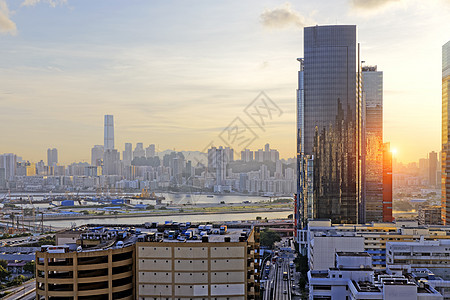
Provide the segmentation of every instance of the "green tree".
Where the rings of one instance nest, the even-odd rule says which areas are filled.
[[[25,270],[23,271],[29,272],[35,274],[35,262],[33,261],[29,261],[31,262],[27,262],[24,266],[23,269]]]
[[[10,272],[5,268],[1,265],[0,266],[0,281],[5,281],[8,276],[10,275]]]
[[[8,285],[11,286],[17,286],[21,285],[25,280],[26,282],[26,280],[25,276],[21,275],[18,275],[18,276],[14,278],[14,279],[10,281]]]
[[[260,238],[260,242],[261,246],[265,246],[271,249],[272,249],[275,242],[277,242],[281,241],[281,237],[280,237],[279,233],[266,229],[262,231],[261,230]]]
[[[54,235],[53,237],[51,236],[45,236],[47,237],[40,238],[38,242],[37,243],[38,246],[47,245],[56,245],[56,241]]]
[[[8,263],[6,260],[2,259],[0,259],[0,266],[1,266],[6,269],[7,269]]]

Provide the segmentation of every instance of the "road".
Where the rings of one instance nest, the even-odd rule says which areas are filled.
[[[54,234],[41,234],[39,235],[34,236],[18,237],[14,237],[0,240],[0,245],[1,247],[8,246],[15,247],[24,246],[37,242],[40,238],[48,236],[54,236]]]
[[[4,300],[13,300],[17,299],[30,300],[34,299],[36,295],[35,293],[36,283],[35,279],[33,279],[20,286],[15,288],[9,289],[9,291],[15,291],[15,293],[9,295],[1,299]]]
[[[291,273],[289,262],[294,260],[295,257],[293,249],[288,249],[290,248],[289,244],[285,239],[276,245],[276,250],[278,254],[275,262],[270,265],[270,271],[268,275],[266,274],[267,278],[262,282],[263,300],[292,300],[292,286],[294,282],[291,279],[293,275],[293,269]],[[267,271],[263,270],[264,274]]]

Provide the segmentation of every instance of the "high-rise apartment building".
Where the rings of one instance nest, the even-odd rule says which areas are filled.
[[[216,158],[216,185],[224,185],[226,176],[227,160],[226,153],[225,149],[221,146],[216,150],[215,160]]]
[[[357,30],[355,25],[337,25],[333,26],[316,26],[304,28],[304,58],[300,59],[299,86],[297,95],[298,115],[298,165],[299,182],[295,216],[298,230],[303,226],[307,218],[329,218],[338,223],[355,223],[363,221],[360,214],[361,206],[362,175],[361,168],[361,141],[362,93],[359,48],[357,41]],[[308,217],[306,209],[310,205],[312,215]]]
[[[124,166],[130,166],[133,158],[132,144],[130,143],[125,143],[125,150],[123,151],[123,155],[122,155]]]
[[[145,151],[143,147],[143,143],[137,143],[134,151],[133,152],[133,160],[134,158],[145,157]]]
[[[6,175],[5,168],[0,168],[0,189],[2,189],[6,188]]]
[[[14,176],[16,175],[16,165],[18,160],[16,155],[12,153],[5,153],[7,154],[0,155],[0,168],[4,168],[5,170],[5,179],[6,181],[10,181],[14,180]]]
[[[447,224],[447,219],[450,219],[450,143],[449,139],[450,127],[450,115],[449,111],[450,105],[450,40],[442,46],[442,158],[441,162],[442,168],[441,174],[442,178],[442,217],[444,224]]]
[[[365,184],[364,193],[362,198],[364,210],[359,213],[365,215],[365,222],[379,222],[383,221],[383,132],[383,73],[377,70],[377,66],[366,66],[362,68],[364,108],[363,113],[363,120],[364,126],[363,137],[364,160],[363,171]]]
[[[248,162],[253,161],[253,151],[252,151],[248,149],[243,149],[245,150],[241,151],[241,160],[244,162]]]
[[[104,149],[105,151],[114,149],[114,124],[113,115],[105,115],[104,118]]]
[[[436,152],[434,151],[433,151],[429,153],[429,168],[428,181],[430,186],[432,187],[436,187],[438,183],[437,177],[438,161],[438,157]]]
[[[102,145],[94,145],[94,146],[91,150],[91,165],[94,166],[101,166],[102,164],[104,152],[104,146]]]
[[[105,150],[104,154],[102,171],[103,175],[119,175],[121,170],[120,165],[120,154],[116,149],[113,149],[109,150]]]
[[[155,146],[154,144],[150,144],[145,150],[145,154],[147,158],[151,158],[155,156],[156,155]]]
[[[49,166],[53,166],[53,167],[57,165],[58,163],[58,153],[56,148],[51,149],[50,147],[47,151],[47,165]]]

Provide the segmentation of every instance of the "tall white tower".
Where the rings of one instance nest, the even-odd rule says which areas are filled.
[[[105,151],[114,149],[114,126],[113,115],[105,115],[104,128],[104,149]]]

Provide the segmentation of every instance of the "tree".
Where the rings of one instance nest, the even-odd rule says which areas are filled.
[[[10,281],[8,285],[13,286],[17,286],[21,285],[24,281],[26,281],[25,275],[24,277],[23,275],[18,275],[20,276],[16,276],[13,280]]]
[[[10,272],[5,268],[1,265],[0,266],[0,281],[5,281],[8,276],[10,275]]]
[[[31,262],[27,262],[24,266],[23,268],[25,272],[33,273],[34,275],[35,271],[35,262],[33,261],[29,261]]]
[[[281,237],[280,237],[279,233],[266,229],[260,232],[260,242],[261,246],[265,246],[271,249],[272,249],[275,242],[277,242],[281,241]]]
[[[6,260],[2,259],[0,259],[0,266],[1,266],[6,269],[7,269],[8,263]]]
[[[54,245],[56,244],[55,237],[49,236],[45,236],[47,237],[40,238],[38,242],[37,243],[38,246],[47,245]]]

